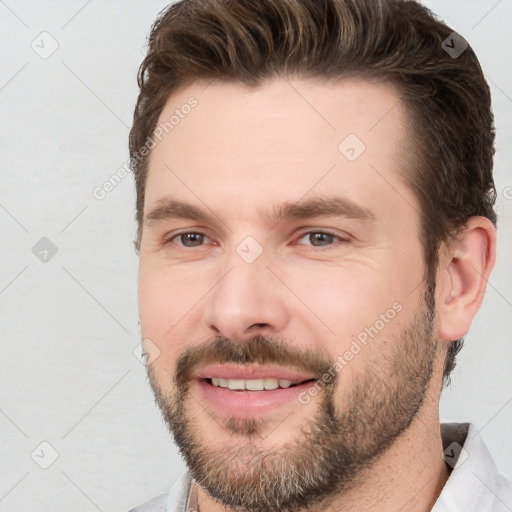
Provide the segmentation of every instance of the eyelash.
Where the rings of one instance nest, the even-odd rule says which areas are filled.
[[[301,240],[306,236],[313,234],[320,234],[325,235],[332,236],[337,239],[338,242],[344,243],[348,243],[350,239],[341,237],[341,236],[326,230],[309,230],[301,233],[297,240]],[[174,240],[184,235],[191,234],[203,236],[209,238],[205,233],[198,231],[184,231],[175,234],[171,237],[166,240],[165,244],[173,243]],[[334,241],[333,243],[326,246],[317,246],[305,244],[297,244],[300,245],[304,245],[309,248],[313,250],[325,250],[331,246],[335,245]],[[193,247],[187,247],[182,244],[175,244],[186,249],[192,249],[203,246],[203,244]]]

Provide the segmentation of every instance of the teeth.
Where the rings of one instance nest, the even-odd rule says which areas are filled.
[[[269,379],[264,379],[264,382],[265,390],[273,390],[279,388],[278,379],[272,378],[267,378]]]
[[[227,381],[228,387],[231,390],[244,390],[245,388],[245,384],[244,380],[239,380],[231,379]]]
[[[251,391],[274,390],[278,388],[288,388],[293,384],[291,380],[271,378],[246,380],[240,379],[225,379],[212,377],[212,385],[219,387],[227,388],[231,390],[247,390]]]
[[[255,379],[253,380],[247,380],[246,379],[244,388],[248,390],[255,391],[261,390],[265,389],[264,383],[264,379]]]

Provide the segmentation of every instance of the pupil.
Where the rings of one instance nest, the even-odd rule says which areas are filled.
[[[185,246],[196,246],[201,244],[202,240],[202,235],[198,233],[185,233],[187,234],[182,235],[182,241]]]
[[[314,233],[311,235],[310,241],[312,241],[312,245],[317,246],[326,245],[331,242],[332,242],[333,237],[334,236],[326,233]]]

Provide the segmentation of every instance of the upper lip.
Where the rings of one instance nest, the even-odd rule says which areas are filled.
[[[205,379],[215,377],[221,378],[229,380],[234,379],[246,380],[272,378],[289,380],[296,383],[302,382],[316,378],[315,376],[307,373],[300,372],[296,370],[274,366],[242,365],[233,365],[218,364],[202,367],[193,374],[200,379]]]

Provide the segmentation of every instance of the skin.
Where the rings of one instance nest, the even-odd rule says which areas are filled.
[[[139,305],[142,333],[161,352],[149,368],[153,386],[165,397],[176,397],[175,366],[186,350],[222,336],[239,343],[258,335],[282,339],[288,348],[316,355],[332,363],[349,349],[353,339],[397,302],[403,309],[342,370],[331,395],[337,411],[346,412],[346,402],[359,380],[378,363],[383,387],[376,385],[371,392],[378,398],[384,389],[404,389],[403,375],[391,371],[401,333],[410,326],[419,310],[425,289],[423,252],[419,238],[419,203],[402,178],[412,163],[408,138],[408,117],[395,90],[387,85],[347,79],[335,84],[296,78],[292,80],[277,79],[251,90],[236,84],[192,83],[171,95],[159,119],[163,122],[192,95],[199,105],[157,144],[151,155],[145,193],[144,222],[140,244]],[[432,332],[436,348],[421,408],[406,430],[345,489],[314,510],[373,511],[428,511],[433,506],[449,475],[442,453],[438,411],[445,357],[449,342],[466,334],[481,303],[495,256],[495,229],[487,219],[474,216],[456,242],[442,245],[435,293],[436,309]],[[250,444],[257,452],[282,448],[318,415],[326,390],[304,405],[295,400],[262,416]],[[187,417],[203,447],[213,453],[246,448],[249,435],[240,422],[238,430],[227,428],[227,418],[212,408],[192,384],[185,401]],[[373,222],[331,215],[271,223],[264,214],[288,202],[340,195],[373,212]],[[150,221],[148,215],[168,197],[196,206],[212,215],[209,221],[169,218]],[[356,134],[367,148],[355,161],[349,161],[337,148],[348,134]],[[235,250],[248,235],[256,240],[263,252],[250,264]],[[200,512],[228,510],[199,486]],[[177,233],[185,231],[206,234],[198,246],[185,247]],[[315,248],[312,233],[332,233],[324,245]],[[427,339],[410,339],[407,343],[427,343]]]

